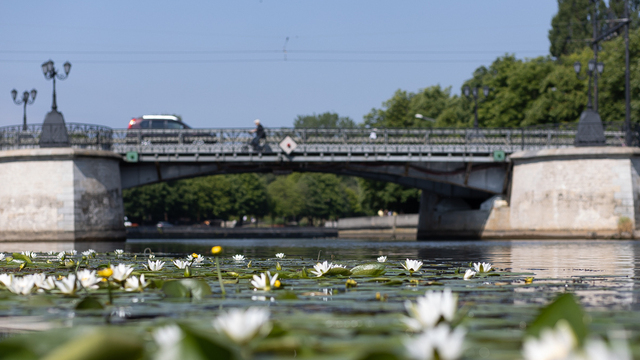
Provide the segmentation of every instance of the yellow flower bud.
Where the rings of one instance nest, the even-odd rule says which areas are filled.
[[[213,248],[212,246],[211,253],[214,255],[216,255],[222,252],[222,247],[220,246],[214,246]]]
[[[345,284],[346,288],[352,288],[357,286],[357,282],[356,281],[352,279],[348,279]]]
[[[192,257],[194,258],[198,258],[198,254],[194,253],[192,253]],[[212,252],[213,254],[213,250],[212,248]]]
[[[276,280],[274,284],[274,288],[279,288],[281,287],[281,283],[280,280]]]
[[[107,278],[113,275],[113,270],[110,268],[102,268],[104,269],[100,270],[97,272],[98,276],[102,277]]]

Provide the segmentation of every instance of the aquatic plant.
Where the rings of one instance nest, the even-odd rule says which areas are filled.
[[[238,344],[245,344],[257,337],[267,336],[271,329],[271,323],[269,322],[270,312],[267,308],[259,307],[250,307],[245,310],[239,309],[232,309],[220,315],[213,321],[213,325],[216,330],[225,335],[231,340]]]

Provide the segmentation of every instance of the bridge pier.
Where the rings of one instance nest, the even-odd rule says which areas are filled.
[[[63,241],[67,242],[84,241],[124,241],[126,236],[123,220],[124,214],[121,189],[120,168],[121,156],[113,152],[70,148],[48,148],[44,149],[25,149],[4,151],[0,152],[0,242],[31,241]]]
[[[503,196],[505,200],[493,198],[484,203],[479,210],[452,210],[438,211],[435,205],[438,199],[435,195],[423,192],[421,203],[418,230],[418,239],[498,238],[515,239],[531,238],[544,239],[577,238],[640,238],[640,148],[610,147],[584,147],[537,150],[514,153],[510,158],[513,165],[510,193]]]

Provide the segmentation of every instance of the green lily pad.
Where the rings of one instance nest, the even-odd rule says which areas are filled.
[[[162,286],[162,290],[167,297],[188,298],[201,299],[212,294],[210,286],[203,280],[193,279],[183,279],[179,280],[166,281]]]
[[[383,275],[386,271],[386,266],[381,263],[367,263],[369,264],[364,264],[356,266],[350,270],[352,275],[374,276],[378,276]]]
[[[541,310],[539,314],[533,322],[528,328],[527,333],[532,336],[539,337],[541,331],[546,328],[553,328],[559,320],[566,320],[570,325],[580,344],[582,344],[588,333],[588,329],[585,323],[585,314],[581,306],[572,294],[567,293],[559,296],[550,304]]]
[[[334,267],[324,274],[324,276],[347,276],[351,275],[351,271],[349,269],[338,267]]]
[[[13,259],[23,261],[28,264],[32,264],[32,262],[31,258],[27,256],[20,253],[13,253],[12,256]]]
[[[100,310],[104,309],[104,307],[96,298],[91,296],[87,296],[77,303],[75,307],[76,310]]]

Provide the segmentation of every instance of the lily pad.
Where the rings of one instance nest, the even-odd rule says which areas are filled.
[[[570,325],[580,344],[582,344],[588,333],[587,327],[585,323],[585,314],[582,308],[572,294],[567,293],[559,296],[553,302],[543,309],[529,327],[527,333],[533,336],[538,337],[541,331],[546,328],[553,328],[559,320],[566,320]]]
[[[386,266],[381,263],[367,263],[369,264],[364,264],[356,266],[350,270],[352,275],[374,276],[378,276],[383,275],[386,271]]]
[[[335,267],[333,268],[332,268],[323,275],[326,276],[347,276],[351,275],[351,271],[348,269],[339,267]]]
[[[162,285],[162,290],[167,297],[188,298],[201,299],[212,294],[210,286],[204,280],[192,279],[184,279],[180,280],[175,280],[167,281]]]

